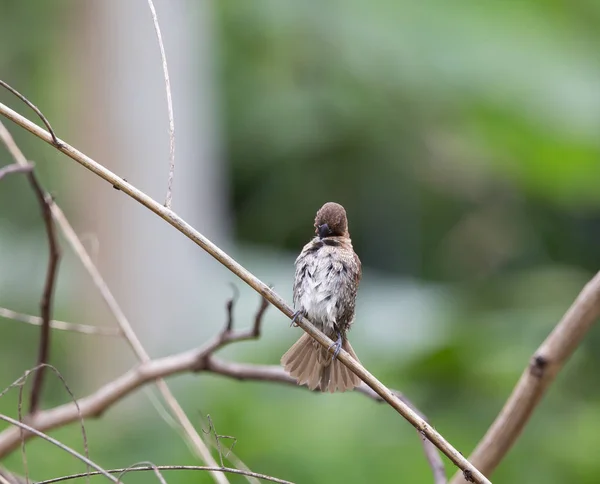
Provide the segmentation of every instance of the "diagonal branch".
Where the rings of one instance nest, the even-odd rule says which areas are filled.
[[[75,148],[59,139],[57,149],[123,192],[159,216],[199,246],[251,287],[291,319],[294,312],[281,297],[270,288],[175,213],[154,200],[149,196]],[[365,368],[342,349],[338,356],[339,360],[369,386],[450,459],[455,465],[461,469],[467,479],[479,483],[489,483],[488,479],[477,469],[437,431],[420,417]],[[0,113],[34,135],[52,145],[52,138],[49,133],[5,105],[0,103]],[[297,319],[298,325],[325,348],[332,348],[333,342],[321,332],[307,319],[303,317]]]
[[[487,475],[492,473],[514,444],[551,383],[592,326],[600,317],[600,271],[586,285],[558,324],[534,354],[504,407],[471,456],[469,460]],[[462,475],[456,474],[451,484],[460,484],[465,482]]]

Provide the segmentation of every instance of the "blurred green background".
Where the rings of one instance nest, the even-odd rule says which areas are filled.
[[[467,456],[498,413],[530,357],[598,267],[600,223],[600,1],[573,2],[381,1],[294,2],[290,0],[223,1],[211,3],[218,119],[226,176],[228,212],[236,251],[252,251],[252,269],[258,276],[267,254],[284,254],[289,268],[281,277],[291,285],[293,257],[311,235],[312,216],[323,201],[336,200],[346,206],[354,245],[363,262],[365,292],[359,297],[356,327],[350,337],[363,363],[386,384],[405,393],[452,444]],[[416,432],[392,410],[356,394],[323,396],[288,387],[203,376],[174,377],[174,388],[195,424],[209,412],[219,432],[237,437],[235,451],[252,470],[299,482],[432,482]],[[493,476],[493,482],[597,483],[600,470],[600,388],[597,384],[599,334],[593,331],[551,388],[516,445]],[[74,23],[76,0],[1,2],[0,7],[0,76],[66,124],[70,111],[58,108],[69,101],[57,49],[65,42],[64,25]],[[38,209],[24,179],[16,176],[0,181],[0,248],[1,306],[36,312],[45,266],[45,240]],[[137,406],[111,410],[100,420],[86,423],[92,458],[108,469],[150,459],[157,464],[197,464],[184,442],[159,416],[149,399],[139,397]],[[37,331],[0,318],[0,387],[7,385],[35,362]],[[50,189],[68,191],[71,164],[21,130],[8,126],[29,158],[39,160],[39,174]],[[40,479],[82,470],[84,466],[44,442],[31,441],[26,455],[32,478]],[[69,350],[87,336],[55,333],[52,358],[79,396],[93,389]],[[262,340],[225,353],[243,361],[275,364],[297,333],[284,333],[286,341]],[[205,474],[169,473],[168,483],[211,482]],[[76,424],[51,434],[81,450]],[[47,383],[46,406],[69,400],[56,382]],[[74,319],[68,288],[56,303],[62,319]],[[379,317],[378,308],[400,302],[408,310],[396,318]],[[1,412],[16,415],[16,391],[0,398]],[[16,451],[3,463],[22,473],[22,458]],[[21,264],[11,266],[12,246],[22,247]],[[131,474],[126,482],[152,482],[153,477]],[[6,92],[0,99],[29,116]],[[288,323],[271,309],[272,327]],[[249,324],[252,314],[238,313],[240,324]],[[69,262],[61,267],[61,279],[69,280]],[[12,162],[6,152],[0,149],[0,165]],[[113,348],[102,340],[97,351]]]

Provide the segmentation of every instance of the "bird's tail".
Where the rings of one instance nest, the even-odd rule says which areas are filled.
[[[291,376],[296,378],[299,385],[307,384],[308,388],[312,390],[318,388],[322,391],[328,391],[332,393],[336,391],[342,392],[353,389],[361,384],[361,380],[336,358],[332,362],[332,354],[319,344],[312,337],[305,333],[299,339],[282,357],[281,362],[285,369]],[[342,347],[358,362],[357,357],[348,341],[344,340]]]

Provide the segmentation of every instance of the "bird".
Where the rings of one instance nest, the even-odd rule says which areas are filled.
[[[281,362],[286,372],[296,379],[299,385],[307,385],[309,389],[332,392],[352,390],[361,384],[361,380],[337,359],[341,347],[358,361],[357,357],[347,338],[347,333],[354,320],[357,292],[362,273],[361,261],[354,251],[349,234],[346,211],[342,205],[334,202],[327,202],[317,212],[314,225],[316,235],[304,247],[295,262],[295,276],[293,288],[293,301],[295,312],[292,318],[292,326],[300,315],[308,318],[314,325],[335,342],[329,349],[323,347],[308,334],[303,334],[299,339],[281,358]],[[329,352],[333,349],[333,355]]]

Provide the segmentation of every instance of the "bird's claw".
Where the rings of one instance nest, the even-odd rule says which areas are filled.
[[[295,312],[292,317],[290,327],[296,327],[298,326],[296,322],[297,318],[303,314],[302,310],[299,310]]]
[[[329,352],[331,349],[335,349],[334,350],[332,358],[332,361],[336,359],[340,352],[342,348],[343,343],[343,339],[341,333],[338,333],[338,338],[328,349]]]

